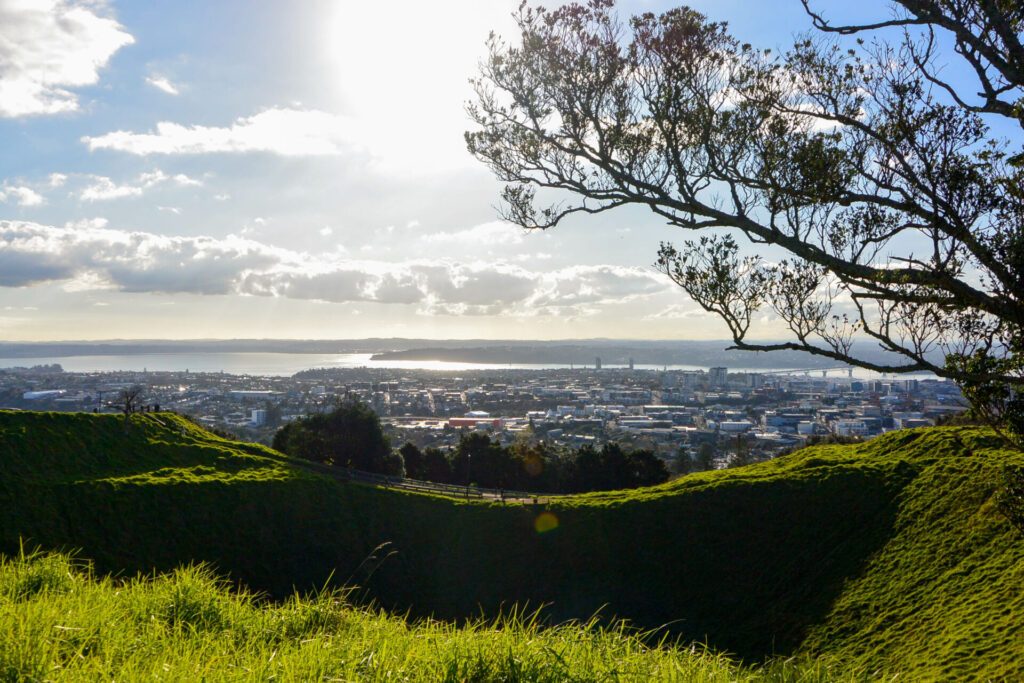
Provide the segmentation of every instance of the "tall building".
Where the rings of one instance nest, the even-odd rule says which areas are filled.
[[[629,369],[630,371],[634,370],[634,360],[631,356],[629,359]]]
[[[727,383],[727,377],[728,371],[726,367],[713,367],[709,369],[709,382],[712,387],[724,387]]]
[[[595,362],[595,369],[597,370],[601,370],[602,368],[602,364],[601,359],[600,357],[596,357]]]

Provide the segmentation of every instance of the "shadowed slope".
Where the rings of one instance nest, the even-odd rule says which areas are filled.
[[[117,416],[0,413],[0,540],[10,552],[22,536],[49,547],[78,547],[104,571],[168,569],[193,560],[207,561],[253,588],[281,596],[333,579],[355,581],[383,606],[451,619],[494,612],[513,603],[546,604],[549,619],[586,618],[598,610],[650,628],[666,624],[672,633],[755,659],[770,653],[826,653],[859,665],[949,675],[1009,676],[1020,664],[1024,646],[1012,639],[1024,624],[1024,605],[1013,587],[1021,585],[1024,542],[991,505],[996,472],[1006,461],[1020,461],[981,429],[949,428],[897,432],[859,446],[818,446],[753,467],[693,475],[655,488],[564,497],[544,507],[469,502],[347,484],[314,474],[271,450],[222,440],[173,415],[138,416],[126,432]],[[388,543],[384,563],[363,562],[382,543]]]

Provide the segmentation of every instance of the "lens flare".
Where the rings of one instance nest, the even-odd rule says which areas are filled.
[[[551,512],[545,511],[540,514],[534,521],[534,525],[536,532],[542,534],[551,531],[557,528],[559,524],[558,518]]]
[[[540,475],[543,470],[543,463],[540,457],[534,454],[526,455],[523,466],[528,475],[535,477]]]

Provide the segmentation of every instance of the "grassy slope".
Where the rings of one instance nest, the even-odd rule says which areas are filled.
[[[600,608],[649,628],[671,622],[671,632],[754,658],[773,652],[825,653],[861,669],[901,670],[925,677],[1019,677],[1022,671],[1024,607],[1018,587],[1024,571],[1024,541],[991,507],[994,475],[1003,462],[1021,457],[1000,451],[991,437],[976,429],[934,429],[895,433],[860,446],[819,447],[742,470],[699,474],[649,490],[570,497],[548,506],[559,527],[541,534],[533,528],[541,508],[463,502],[343,484],[304,473],[270,450],[223,441],[173,416],[138,416],[126,432],[116,416],[0,413],[0,546],[11,552],[21,535],[49,547],[79,547],[104,571],[167,570],[187,560],[206,560],[255,588],[277,594],[323,582],[333,570],[339,579],[355,579],[384,605],[446,618],[493,612],[512,603],[546,604],[550,618],[587,617]],[[368,578],[366,557],[385,540],[395,552]]]
[[[349,605],[343,593],[330,592],[265,606],[244,593],[229,592],[203,569],[183,568],[154,578],[119,581],[97,579],[62,555],[43,555],[0,561],[0,681],[169,680],[173,681],[264,680],[308,681],[321,680],[484,681],[648,680],[763,681],[770,672],[740,670],[728,660],[705,652],[665,648],[648,649],[634,634],[598,628],[593,624],[541,630],[529,617],[510,617],[493,624],[480,622],[460,629],[437,621],[409,626],[399,618]],[[775,668],[813,680],[817,668],[793,663]]]

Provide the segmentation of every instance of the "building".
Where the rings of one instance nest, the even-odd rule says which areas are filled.
[[[720,430],[725,433],[731,433],[735,434],[747,432],[753,427],[753,423],[747,420],[725,420],[718,423],[717,425]]]
[[[281,400],[284,396],[283,392],[268,390],[232,390],[228,392],[230,397],[237,400],[247,401],[256,400],[273,400],[277,401]]]
[[[500,418],[492,418],[488,417],[484,418],[474,417],[453,417],[448,420],[448,426],[457,429],[465,428],[472,429],[476,429],[481,427],[499,430],[504,428],[504,419]]]
[[[41,391],[32,391],[24,392],[22,396],[23,400],[41,400],[54,399],[62,396],[67,392],[64,390],[45,390]]]
[[[711,367],[708,372],[710,387],[725,387],[727,384],[728,371],[726,367]]]
[[[834,424],[835,433],[840,436],[854,436],[863,437],[868,435],[868,426],[863,420],[847,419],[836,420]]]

